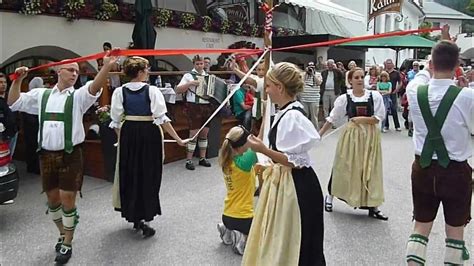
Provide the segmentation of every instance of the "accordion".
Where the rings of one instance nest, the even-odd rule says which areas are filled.
[[[206,76],[196,76],[196,79],[200,82],[196,89],[196,93],[197,97],[214,102],[220,104],[224,101],[227,96],[228,92],[227,85],[224,80],[219,78],[214,75],[210,75]]]

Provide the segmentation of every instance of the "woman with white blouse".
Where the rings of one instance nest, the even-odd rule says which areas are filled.
[[[163,135],[162,128],[183,147],[185,142],[179,137],[170,123],[170,119],[166,115],[167,110],[162,92],[156,87],[143,82],[148,80],[149,62],[143,57],[129,57],[124,64],[124,72],[132,81],[114,90],[111,106],[111,122],[110,127],[115,129],[119,136],[119,149],[117,157],[118,164],[115,177],[113,202],[116,210],[121,212],[122,217],[134,224],[133,229],[142,230],[144,236],[149,237],[155,235],[155,230],[149,226],[149,222],[153,220],[156,215],[161,215],[159,193],[161,184],[163,160]]]
[[[249,136],[248,140],[250,148],[269,157],[272,162],[263,172],[264,181],[248,240],[243,260],[243,265],[326,265],[323,250],[323,204],[322,191],[316,174],[312,168],[309,152],[316,144],[320,137],[310,120],[305,116],[302,104],[296,101],[296,95],[304,89],[304,82],[301,70],[293,64],[284,62],[276,65],[268,72],[266,91],[272,102],[280,106],[279,111],[275,116],[268,137],[269,148],[257,137]]]
[[[341,135],[337,145],[331,178],[328,187],[329,194],[325,200],[325,208],[326,212],[332,212],[334,196],[342,200],[353,208],[369,209],[369,216],[378,219],[385,220],[389,219],[377,208],[384,202],[381,139],[381,135],[377,125],[385,118],[385,111],[383,99],[379,92],[364,89],[364,71],[360,68],[354,68],[347,75],[353,89],[338,97],[335,102],[334,107],[320,132],[322,137],[335,121],[344,119],[347,115],[349,121]]]

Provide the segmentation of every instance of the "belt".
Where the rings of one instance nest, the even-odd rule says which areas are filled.
[[[63,148],[63,150],[56,150],[56,151],[44,149],[45,148],[41,148],[39,151],[39,152],[56,153],[61,153],[65,152]],[[83,146],[83,142],[78,144],[77,144],[73,146],[73,150],[74,150],[78,148],[82,148]]]
[[[125,120],[128,121],[154,121],[154,118],[151,116],[131,116],[127,115],[126,117],[125,115]]]
[[[453,163],[467,163],[467,160],[460,161],[452,160],[450,158],[450,162]],[[416,155],[415,153],[415,160],[420,160],[421,158],[421,156],[420,155]],[[432,162],[438,162],[438,160],[436,159],[431,159]]]

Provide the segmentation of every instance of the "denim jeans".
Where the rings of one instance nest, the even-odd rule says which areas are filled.
[[[397,95],[395,94],[390,94],[390,98],[391,102],[390,107],[391,115],[392,115],[395,126],[395,128],[400,128],[400,123],[399,123],[397,107],[398,107],[397,102]],[[386,117],[384,121],[384,127],[388,129],[389,127],[389,115],[387,111]]]

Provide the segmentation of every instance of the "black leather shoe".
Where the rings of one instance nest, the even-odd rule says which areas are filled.
[[[55,251],[58,252],[59,252],[64,241],[64,235],[61,235],[58,239],[58,240],[55,246]]]
[[[154,235],[155,235],[155,230],[151,227],[150,227],[146,224],[142,223],[140,227],[141,227],[143,235],[145,238],[150,237]]]
[[[60,249],[60,250],[55,259],[55,262],[61,265],[61,264],[65,264],[68,262],[72,255],[72,247],[63,244]]]
[[[201,158],[199,161],[199,165],[202,166],[207,167],[211,167],[211,166],[210,162],[206,159],[205,158]]]
[[[333,206],[332,202],[329,202],[328,200],[328,196],[326,196],[325,199],[325,205],[324,207],[326,212],[332,212],[333,210]]]
[[[134,222],[133,227],[133,229],[137,231],[141,229],[143,222],[141,221],[139,222]]]
[[[192,161],[191,160],[187,160],[185,165],[186,169],[191,170],[195,170],[195,167]]]
[[[370,208],[369,211],[368,216],[376,219],[384,220],[384,221],[388,220],[388,217],[383,214],[380,210],[375,210],[374,208]]]

